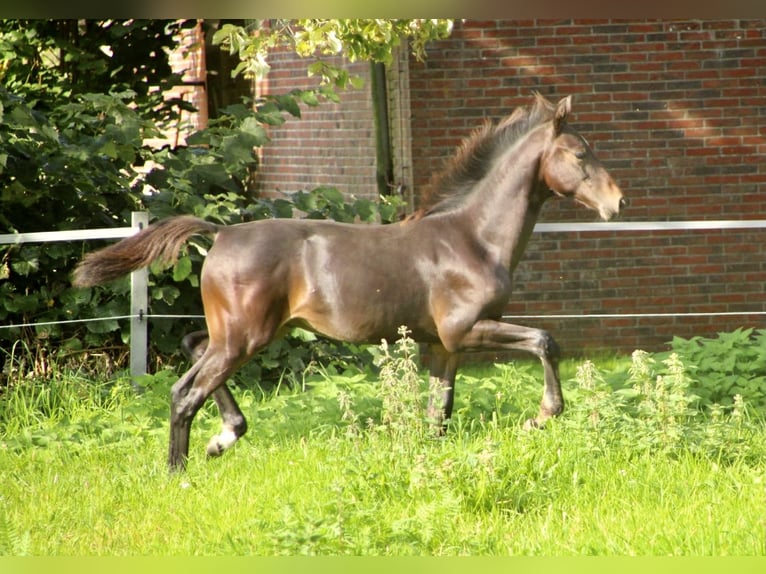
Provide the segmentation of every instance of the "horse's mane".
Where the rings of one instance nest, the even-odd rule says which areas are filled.
[[[443,168],[432,176],[421,197],[421,206],[408,217],[407,221],[415,220],[436,213],[449,211],[461,203],[464,198],[470,194],[476,184],[488,174],[498,154],[506,150],[537,126],[552,119],[555,107],[539,93],[535,93],[535,100],[532,106],[523,106],[518,108],[509,116],[497,124],[493,124],[488,120],[463,141],[454,156],[447,160]]]

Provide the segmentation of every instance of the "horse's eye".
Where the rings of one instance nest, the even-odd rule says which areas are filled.
[[[586,155],[586,151],[584,150],[579,150],[575,152],[575,157],[579,160],[580,160],[584,159]]]

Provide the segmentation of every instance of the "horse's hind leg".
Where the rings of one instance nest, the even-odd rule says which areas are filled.
[[[209,457],[219,456],[247,432],[247,422],[227,385],[224,383],[212,393],[222,418],[223,423],[221,432],[210,439],[206,450]],[[181,345],[182,352],[191,362],[196,362],[204,355],[209,343],[209,337],[206,329],[190,333],[183,338]]]
[[[193,385],[203,364],[198,361],[173,385],[171,392],[171,415],[169,449],[168,462],[170,470],[184,470],[188,454],[189,444],[190,425],[196,410],[185,419],[179,417],[177,404],[186,397]]]
[[[209,337],[206,330],[199,330],[188,334],[182,339],[181,346],[181,350],[188,360],[194,363],[200,359],[206,350],[209,343]]]
[[[224,418],[224,436],[218,440],[224,448],[231,446],[237,437],[237,432],[243,433],[246,426],[244,419],[228,389],[221,391],[226,380],[242,362],[241,355],[228,353],[224,347],[208,347],[204,354],[178,382],[174,384],[171,393],[171,414],[168,464],[171,470],[184,470],[188,456],[190,428],[194,417],[205,401],[211,394],[216,393],[216,401],[223,405],[223,411],[230,419]]]
[[[243,436],[247,430],[247,422],[227,385],[224,383],[214,391],[213,397],[217,405],[223,421],[221,432],[210,439],[207,445],[206,452],[209,457],[216,457],[222,455],[224,451],[228,449],[235,444],[237,440]]]

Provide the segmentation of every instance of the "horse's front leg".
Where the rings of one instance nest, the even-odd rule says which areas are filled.
[[[458,364],[459,355],[455,353],[450,353],[442,345],[431,345],[430,349],[432,354],[430,369],[429,386],[429,395],[427,415],[437,435],[442,435],[446,430],[447,423],[451,416],[454,402],[455,380]]]
[[[544,390],[538,416],[525,422],[525,428],[533,428],[542,426],[546,420],[561,413],[565,407],[561,389],[558,366],[560,355],[559,346],[547,331],[491,320],[483,320],[476,323],[458,344],[460,350],[520,350],[529,352],[540,358],[544,369]]]

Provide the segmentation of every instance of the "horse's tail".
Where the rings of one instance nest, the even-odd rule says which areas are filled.
[[[137,233],[101,250],[87,254],[74,270],[73,286],[88,287],[104,283],[146,266],[156,259],[161,259],[167,263],[174,262],[182,245],[192,234],[215,234],[222,228],[218,225],[190,216],[180,216],[163,220],[144,229]]]

